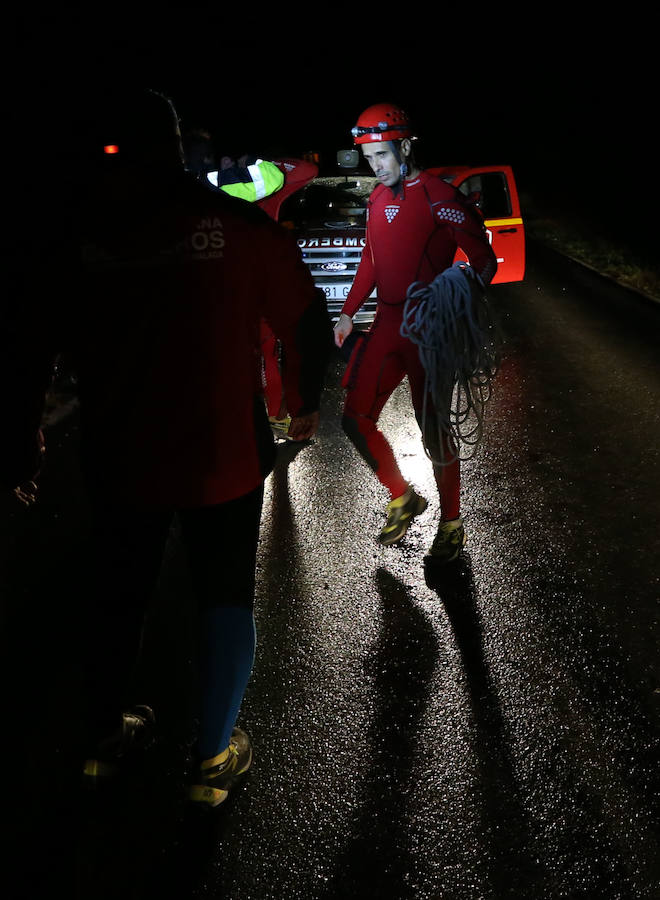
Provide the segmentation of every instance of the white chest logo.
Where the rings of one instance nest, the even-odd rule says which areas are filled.
[[[400,207],[398,206],[394,206],[390,205],[385,207],[385,215],[387,219],[388,223],[391,223],[396,216],[399,211]]]

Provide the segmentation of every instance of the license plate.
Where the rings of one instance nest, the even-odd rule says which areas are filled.
[[[345,284],[329,285],[325,284],[321,286],[325,293],[327,299],[345,299],[350,291],[351,283]]]

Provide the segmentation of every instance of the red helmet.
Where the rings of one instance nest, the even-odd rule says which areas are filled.
[[[355,144],[395,140],[413,136],[409,120],[407,114],[398,107],[387,103],[371,105],[361,114],[356,125],[352,129]]]

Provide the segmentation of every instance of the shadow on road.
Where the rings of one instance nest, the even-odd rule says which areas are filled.
[[[426,585],[438,595],[449,618],[462,659],[469,692],[475,730],[473,749],[479,767],[482,810],[482,840],[491,858],[489,869],[495,896],[533,896],[533,886],[538,881],[539,892],[543,891],[543,875],[527,842],[529,826],[516,781],[507,731],[496,686],[487,664],[485,652],[486,642],[479,611],[470,558],[466,553],[456,561],[442,567],[426,566],[425,574]]]
[[[379,568],[375,580],[381,603],[382,627],[376,644],[367,662],[366,678],[373,683],[373,715],[365,743],[371,749],[364,775],[363,798],[349,831],[356,837],[339,860],[335,877],[330,880],[324,896],[328,898],[346,897],[395,898],[405,900],[414,896],[406,877],[415,869],[415,850],[410,843],[405,821],[413,768],[417,753],[417,736],[431,687],[431,677],[437,661],[437,642],[432,625],[404,584],[384,568]]]
[[[173,790],[163,791],[163,770],[152,784],[144,772],[124,780],[111,796],[87,801],[81,814],[84,830],[79,837],[77,865],[77,896],[82,900],[110,900],[119,897],[135,900],[162,898],[169,900],[183,900],[207,896],[208,882],[221,883],[222,851],[226,835],[231,826],[233,795],[220,810],[210,811],[189,807],[182,798],[185,787],[179,777],[175,797]],[[215,891],[213,896],[222,897]]]

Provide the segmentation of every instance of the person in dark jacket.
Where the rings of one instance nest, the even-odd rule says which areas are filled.
[[[85,666],[89,698],[85,714],[88,743],[85,777],[93,783],[114,773],[122,757],[143,740],[153,725],[153,711],[132,696],[132,673],[139,651],[146,608],[155,585],[173,517],[178,516],[199,611],[201,683],[200,724],[190,798],[203,805],[218,806],[253,759],[250,738],[236,723],[254,660],[256,635],[253,611],[256,557],[264,480],[274,465],[275,447],[261,393],[259,362],[260,320],[267,321],[285,349],[286,367],[282,374],[293,440],[304,441],[316,433],[324,372],[331,351],[332,333],[325,306],[291,236],[256,206],[208,189],[184,169],[178,119],[170,100],[154,91],[131,92],[100,105],[88,137],[100,156],[76,203],[66,253],[58,255],[60,262],[17,277],[24,297],[8,328],[7,353],[20,361],[22,376],[12,401],[1,475],[6,490],[23,484],[23,499],[34,499],[35,469],[43,451],[38,425],[54,357],[63,350],[75,369],[79,393],[83,472],[90,501],[98,578],[93,595],[94,625],[85,639],[90,651]],[[58,287],[58,279],[68,282],[59,299],[56,322],[44,293]],[[20,317],[30,310],[29,335]],[[228,438],[225,423],[228,415],[234,426]]]

